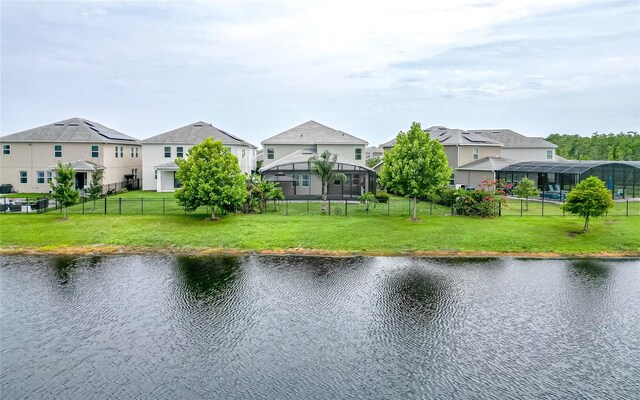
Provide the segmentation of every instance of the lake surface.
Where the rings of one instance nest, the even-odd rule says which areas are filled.
[[[0,258],[1,352],[1,398],[169,398],[280,399],[565,398],[632,398],[640,395],[640,261],[480,259],[340,258],[274,256],[212,257],[133,256],[81,257],[5,256]]]

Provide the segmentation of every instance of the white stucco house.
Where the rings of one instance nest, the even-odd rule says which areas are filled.
[[[243,173],[249,174],[256,169],[256,155],[257,147],[206,122],[200,121],[151,137],[142,141],[142,189],[161,192],[172,192],[181,185],[175,178],[175,174],[178,169],[175,159],[186,157],[188,149],[192,146],[200,143],[210,136],[214,140],[220,140],[238,160],[239,166]]]
[[[327,150],[338,157],[336,169],[345,174],[348,180],[331,182],[328,188],[328,197],[335,199],[346,199],[359,197],[364,191],[375,191],[376,181],[376,172],[365,164],[365,149],[368,143],[364,140],[344,132],[326,126],[314,121],[309,121],[280,133],[267,139],[262,142],[264,162],[263,166],[260,170],[265,179],[279,182],[287,199],[308,199],[317,198],[322,195],[322,184],[320,178],[312,173],[310,160],[313,156],[321,154]]]
[[[129,184],[136,188],[141,168],[141,146],[137,139],[95,122],[82,118],[72,118],[0,137],[2,152],[0,156],[0,184],[11,184],[15,192],[48,193],[51,189],[49,183],[54,176],[54,171],[58,163],[69,163],[74,167],[76,174],[76,188],[82,189],[88,186],[92,171],[98,169],[103,171],[102,185],[121,188]]]

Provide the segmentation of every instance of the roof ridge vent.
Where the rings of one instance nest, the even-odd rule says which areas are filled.
[[[204,125],[200,123],[198,123],[193,125],[196,127],[201,127]]]
[[[56,123],[53,125],[58,126],[64,126],[64,123]]]
[[[69,123],[69,126],[79,126],[79,124],[77,123]]]

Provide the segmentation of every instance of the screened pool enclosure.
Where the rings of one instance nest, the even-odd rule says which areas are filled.
[[[525,176],[537,183],[538,189],[545,192],[563,194],[569,192],[577,183],[591,176],[595,176],[604,181],[606,186],[612,191],[613,198],[619,199],[640,197],[640,161],[583,161],[545,162],[534,161],[536,162],[521,162],[509,165],[496,172],[496,178],[508,183],[516,184]]]

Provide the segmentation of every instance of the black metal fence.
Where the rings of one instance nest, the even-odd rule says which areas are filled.
[[[278,215],[320,215],[324,214],[332,216],[411,216],[413,212],[413,199],[393,197],[386,202],[366,205],[353,200],[329,200],[323,205],[320,199],[272,201],[267,202],[265,207],[258,213]],[[94,201],[82,196],[80,203],[67,208],[67,214],[136,215],[179,215],[190,214],[173,198],[149,197],[107,196]],[[569,215],[562,210],[563,201],[549,200],[545,198],[525,199],[506,197],[506,204],[494,203],[493,215],[503,217],[540,217]],[[0,213],[39,213],[56,211],[62,213],[61,209],[56,201],[47,196],[19,198],[0,198]],[[455,206],[444,206],[430,201],[418,201],[416,213],[418,217],[461,215]],[[617,200],[614,207],[607,213],[611,216],[640,216],[640,199]],[[209,208],[201,207],[192,214],[210,214]],[[240,207],[236,212],[243,212]]]

